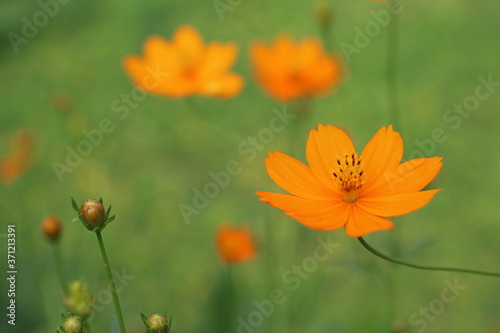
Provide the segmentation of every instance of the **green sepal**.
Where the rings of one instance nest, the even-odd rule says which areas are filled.
[[[106,216],[105,214],[106,218],[107,221],[111,210],[111,205],[110,205],[107,210],[106,212]]]
[[[167,329],[167,333],[169,333],[171,328],[172,322],[172,315],[170,312],[170,319],[168,321]]]
[[[71,222],[77,222],[78,221],[83,222],[80,216],[76,216],[78,217],[73,218]]]
[[[147,323],[147,318],[141,311],[140,313],[141,317],[144,324],[145,326]]]
[[[72,206],[75,211],[79,213],[80,212],[80,208],[78,206],[74,198],[71,195]]]

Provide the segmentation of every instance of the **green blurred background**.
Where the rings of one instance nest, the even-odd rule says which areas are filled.
[[[80,202],[89,197],[103,197],[105,204],[112,204],[117,218],[103,233],[112,267],[133,277],[119,295],[129,332],[144,332],[139,313],[170,311],[174,318],[173,332],[236,332],[237,317],[246,318],[257,309],[254,303],[269,299],[272,289],[283,290],[286,299],[254,332],[424,332],[420,309],[438,303],[447,281],[456,279],[468,287],[455,300],[426,322],[425,332],[500,332],[500,291],[498,279],[459,274],[421,271],[396,267],[371,255],[342,231],[318,232],[306,228],[257,200],[255,190],[278,190],[266,174],[263,161],[267,151],[279,150],[303,159],[308,130],[328,123],[348,129],[359,150],[381,126],[391,123],[385,84],[387,31],[384,27],[347,65],[349,76],[333,95],[314,101],[312,116],[280,132],[251,160],[238,152],[238,145],[268,126],[275,108],[282,111],[283,106],[269,98],[252,79],[247,45],[256,38],[270,41],[277,35],[285,32],[297,38],[320,34],[314,16],[315,1],[233,1],[221,20],[212,1],[72,1],[59,5],[59,12],[15,53],[7,36],[11,31],[20,35],[24,17],[31,19],[42,7],[35,1],[1,1],[0,6],[0,156],[8,155],[10,137],[20,129],[31,130],[35,139],[36,161],[15,183],[0,186],[1,234],[6,235],[8,223],[17,225],[17,326],[8,325],[5,314],[8,301],[4,271],[0,289],[0,332],[55,332],[63,307],[50,246],[41,233],[39,224],[45,215],[57,215],[65,223],[60,247],[72,279],[84,278],[93,294],[108,286],[95,236],[73,220],[70,195]],[[455,128],[442,117],[448,109],[474,94],[482,76],[500,82],[498,1],[406,0],[398,17],[400,33],[398,73],[401,124],[398,128],[405,142],[405,157],[422,150],[417,143],[430,139],[433,129],[441,128],[448,139],[435,145],[428,156],[444,156],[444,167],[430,187],[443,189],[427,207],[397,219],[394,230],[372,234],[365,238],[380,249],[416,262],[499,270],[500,236],[499,174],[500,92],[495,91]],[[198,28],[205,40],[234,41],[239,44],[239,56],[233,70],[245,76],[247,82],[241,94],[230,100],[195,99],[201,112],[193,114],[184,101],[149,95],[122,121],[110,105],[134,87],[121,65],[124,55],[141,54],[145,38],[156,33],[170,39],[176,27],[186,23]],[[232,303],[227,299],[227,269],[219,259],[214,246],[215,231],[222,222],[245,223],[254,231],[260,252],[256,260],[229,268],[235,297]],[[334,25],[327,44],[337,52],[343,42],[353,46],[357,31],[373,20],[372,11],[386,10],[387,4],[362,1],[329,1],[334,11]],[[223,171],[230,160],[238,160],[243,170],[187,225],[179,211],[179,203],[192,205],[193,188],[201,189],[211,180],[209,173]],[[74,148],[104,117],[112,120],[115,127],[72,172],[59,181],[52,168],[53,161],[64,163],[67,145]],[[292,292],[282,275],[314,253],[316,237],[329,238],[341,246]],[[91,323],[95,332],[109,332],[114,310],[110,301]],[[1,267],[5,272],[7,243],[1,238]],[[298,146],[290,147],[291,137]]]

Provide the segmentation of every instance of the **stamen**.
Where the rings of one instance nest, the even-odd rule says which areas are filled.
[[[333,180],[336,185],[342,192],[344,201],[351,203],[355,202],[358,198],[359,192],[364,182],[364,172],[362,162],[355,152],[351,154],[344,154],[343,158],[337,156],[337,166],[332,171]]]

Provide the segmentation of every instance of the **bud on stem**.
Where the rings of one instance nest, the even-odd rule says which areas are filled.
[[[102,199],[97,200],[93,199],[86,199],[79,209],[78,205],[72,197],[72,204],[75,211],[78,212],[78,217],[73,220],[74,221],[78,219],[83,223],[88,230],[96,232],[104,229],[108,223],[114,220],[116,216],[109,216],[111,210],[111,206],[109,206],[107,211],[105,211]]]

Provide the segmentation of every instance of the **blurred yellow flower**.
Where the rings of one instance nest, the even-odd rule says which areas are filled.
[[[243,226],[238,227],[226,226],[221,226],[218,230],[216,238],[216,243],[219,254],[222,260],[228,265],[238,263],[245,262],[253,259],[256,255],[256,247],[250,231],[247,227]]]
[[[33,162],[34,156],[34,144],[32,135],[27,131],[18,131],[13,137],[11,144],[11,153],[5,157],[0,162],[0,183],[8,184],[13,182],[25,172],[29,169]]]
[[[313,229],[332,230],[344,227],[347,235],[353,237],[359,237],[374,231],[392,229],[393,223],[387,217],[403,215],[425,206],[439,190],[420,191],[435,178],[442,165],[440,157],[414,159],[400,164],[403,154],[403,143],[399,133],[395,132],[391,126],[381,128],[369,142],[358,157],[350,138],[341,130],[331,125],[319,125],[318,130],[311,130],[307,143],[306,154],[309,166],[293,158],[278,152],[270,153],[266,161],[266,167],[269,175],[278,185],[292,194],[284,194],[265,192],[257,192],[260,200],[284,211],[286,215]]]
[[[268,45],[258,40],[251,45],[250,55],[254,68],[254,76],[257,82],[274,98],[283,102],[287,102],[293,99],[301,97],[318,97],[328,94],[334,86],[338,85],[341,79],[341,65],[338,57],[326,54],[320,41],[315,38],[309,37],[296,44],[289,36],[278,36],[272,45]]]
[[[136,56],[127,56],[123,62],[125,70],[131,77],[137,86],[150,93],[168,96],[174,98],[181,98],[196,95],[224,98],[233,97],[241,91],[244,84],[243,78],[238,74],[229,72],[236,59],[238,50],[236,44],[232,43],[223,44],[218,42],[204,44],[202,38],[197,30],[190,26],[181,26],[175,31],[171,42],[166,40],[159,36],[151,36],[146,40],[143,50],[144,54],[143,58]]]
[[[65,295],[64,300],[65,307],[72,313],[76,314],[84,318],[89,315],[91,311],[91,307],[94,302],[93,298],[90,295],[87,291],[86,285],[80,281],[73,281],[69,287],[69,295]]]

